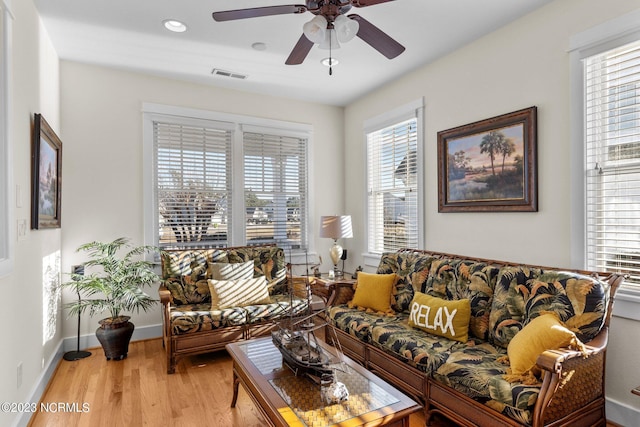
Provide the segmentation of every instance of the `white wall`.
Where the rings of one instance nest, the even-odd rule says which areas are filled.
[[[426,230],[425,235],[425,248],[446,252],[554,266],[571,266],[571,257],[570,108],[570,64],[568,50],[570,37],[600,23],[638,8],[639,2],[624,0],[558,0],[444,57],[349,105],[345,112],[346,158],[350,159],[346,171],[345,204],[347,213],[354,215],[355,237],[349,245],[366,250],[365,223],[355,218],[364,218],[365,198],[364,142],[362,128],[365,120],[422,96],[425,100],[425,181],[424,185]],[[437,213],[437,132],[534,105],[538,107],[538,179],[539,213]],[[630,388],[640,384],[640,373],[635,366],[636,355],[627,348],[640,340],[640,323],[630,320],[614,319],[607,375],[607,397],[635,409],[633,423],[622,414],[615,414],[622,425],[640,425],[640,398],[630,394]],[[359,257],[353,263],[364,263],[358,252],[353,254]]]
[[[147,102],[309,124],[313,126],[311,161],[310,193],[313,236],[318,235],[319,216],[342,211],[341,187],[343,180],[342,169],[334,163],[336,158],[340,159],[343,148],[343,108],[301,102],[210,87],[77,63],[61,61],[61,90],[62,126],[65,148],[63,203],[64,208],[63,259],[63,271],[70,271],[70,266],[83,261],[82,255],[74,252],[80,244],[94,240],[110,240],[120,236],[127,236],[140,245],[143,241],[142,103]],[[149,313],[134,314],[132,319],[137,329],[161,323],[159,306]],[[97,316],[89,321],[83,321],[81,334],[93,334],[101,317]],[[65,336],[75,335],[76,322],[71,318],[65,322]],[[323,253],[327,253],[331,241],[322,238],[317,247]]]
[[[0,322],[3,326],[3,343],[0,357],[0,402],[29,402],[37,387],[40,377],[46,375],[49,362],[55,356],[61,342],[60,309],[54,310],[51,320],[55,323],[53,336],[46,340],[43,328],[43,307],[49,302],[43,300],[43,258],[60,250],[61,229],[31,230],[24,240],[15,241],[15,260],[13,273],[0,280],[0,294],[2,298],[2,307],[0,311]],[[30,220],[31,131],[34,113],[42,113],[48,122],[59,135],[60,114],[59,103],[59,74],[58,59],[31,0],[12,1],[13,22],[10,90],[13,96],[9,106],[11,119],[10,126],[11,134],[10,147],[14,186],[10,200],[14,220]],[[19,414],[1,411],[0,416],[0,425],[7,426],[18,421]],[[22,363],[22,385],[17,387],[17,366]]]

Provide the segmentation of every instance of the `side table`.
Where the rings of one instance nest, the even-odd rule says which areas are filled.
[[[352,299],[354,291],[353,286],[356,282],[356,279],[352,279],[350,274],[345,273],[344,277],[329,278],[328,274],[320,277],[310,277],[311,289],[312,294],[320,297],[325,301],[326,305],[344,304]]]

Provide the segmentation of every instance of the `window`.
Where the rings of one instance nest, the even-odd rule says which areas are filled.
[[[11,15],[5,2],[0,2],[0,277],[10,274],[12,270],[12,259],[13,235],[11,226],[12,222],[10,196],[12,184],[12,170],[10,162],[9,135],[9,102],[10,98],[9,79],[10,68],[9,63],[10,44]]]
[[[145,157],[145,177],[149,192],[145,191],[146,222],[145,229],[145,241],[166,248],[202,247],[219,247],[276,243],[281,247],[303,252],[308,247],[307,170],[307,155],[311,127],[246,117],[150,105],[145,105]]]
[[[306,163],[307,140],[303,138],[254,132],[243,132],[245,210],[247,217],[246,242],[253,243],[276,242],[279,246],[301,249],[306,247],[306,234],[302,233],[306,228],[307,161]]]
[[[385,116],[372,120],[365,126],[367,158],[367,196],[368,252],[375,255],[405,247],[417,248],[422,246],[421,237],[421,186],[422,178],[420,157],[422,152],[420,143],[422,106],[421,102],[397,110]]]
[[[630,275],[627,284],[640,285],[640,40],[587,57],[583,60],[585,108],[584,115],[584,135],[586,147],[586,231],[587,267],[591,269],[624,273]]]
[[[183,247],[208,245],[215,246],[227,246],[231,239],[227,228],[232,206],[231,184],[228,179],[231,175],[231,142],[232,130],[223,124],[209,123],[205,122],[198,124],[166,120],[153,122],[154,152],[156,172],[154,176],[158,216],[158,244],[162,247],[178,246]]]

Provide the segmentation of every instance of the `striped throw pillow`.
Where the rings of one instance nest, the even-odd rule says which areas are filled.
[[[256,278],[235,280],[218,280],[208,279],[212,302],[212,310],[219,310],[227,308],[256,304],[269,303],[270,301],[266,278],[262,276]]]
[[[210,263],[207,272],[207,278],[218,280],[231,280],[250,279],[254,277],[254,260],[241,263]]]

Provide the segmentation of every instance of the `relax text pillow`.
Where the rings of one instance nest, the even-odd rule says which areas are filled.
[[[417,291],[409,307],[410,313],[408,322],[409,326],[418,328],[435,335],[442,336],[465,343],[468,339],[468,330],[471,312],[470,303],[469,299],[456,300],[450,301],[434,297],[418,292]]]

